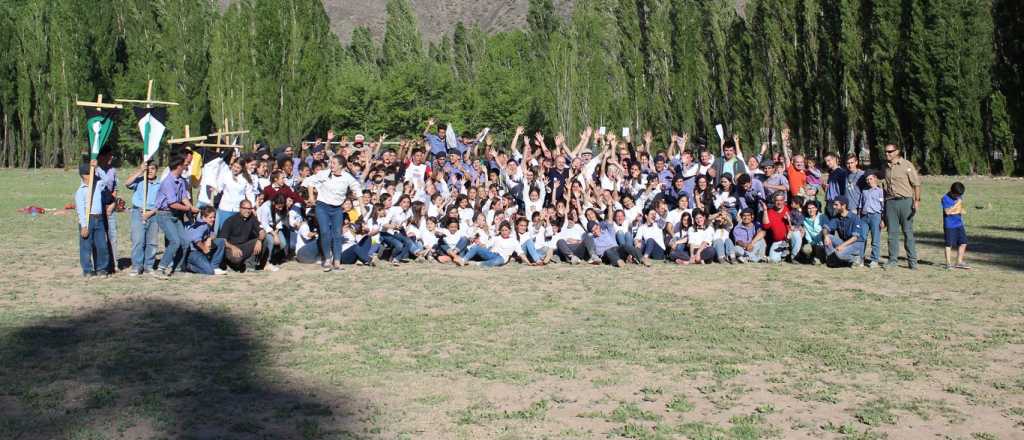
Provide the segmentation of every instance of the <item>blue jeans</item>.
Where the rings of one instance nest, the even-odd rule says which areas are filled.
[[[648,238],[643,244],[643,256],[648,257],[655,260],[665,260],[665,251],[653,238]]]
[[[265,237],[263,245],[268,255],[266,260],[270,263],[278,249],[286,255],[289,254],[290,245],[288,240],[289,234],[287,230],[283,229],[275,232],[268,232]],[[274,241],[274,237],[275,233],[279,237],[280,244],[275,246]]]
[[[536,263],[542,261],[545,255],[545,254],[540,251],[536,248],[534,240],[530,239],[525,242],[522,246],[522,249],[525,253],[530,261]]]
[[[866,244],[862,241],[857,241],[843,249],[842,251],[837,251],[835,247],[844,242],[838,235],[833,234],[831,237],[832,246],[825,244],[826,255],[827,254],[831,263],[850,263],[858,258],[862,258]]]
[[[735,255],[735,245],[731,239],[725,238],[727,239],[717,239],[713,241],[713,247],[715,248],[718,258],[727,259],[732,259]]]
[[[217,209],[214,229],[214,234],[218,234],[221,227],[225,221],[238,214],[238,211],[226,211]]]
[[[443,240],[439,241],[437,246],[440,251],[445,254],[448,254],[449,252],[453,252],[459,255],[464,254],[469,244],[469,240],[464,237],[459,239],[454,249],[449,246],[448,243]]]
[[[765,249],[766,245],[764,240],[761,239],[753,242],[753,246],[752,251],[748,251],[742,246],[735,246],[735,252],[737,257],[747,257],[752,262],[758,262],[765,258]]]
[[[131,211],[131,227],[130,236],[132,245],[131,249],[132,271],[136,273],[144,271],[151,271],[155,265],[155,257],[157,246],[158,226],[155,217],[151,217],[147,222],[142,219],[142,210],[134,207]]]
[[[327,256],[331,256],[334,262],[340,263],[342,250],[342,241],[341,230],[344,214],[340,206],[329,205],[318,201],[315,207],[317,217],[320,227],[320,235],[321,253],[325,258],[325,264]]]
[[[210,254],[203,254],[199,249],[189,249],[186,267],[189,272],[205,275],[213,275],[215,269],[219,268],[223,259],[225,251],[225,240],[220,238],[216,238],[212,240],[212,248]]]
[[[802,237],[799,231],[791,231],[788,236],[786,241],[779,241],[772,243],[769,249],[768,256],[769,261],[776,263],[780,262],[784,257],[789,256],[794,257],[800,250],[802,242]]]
[[[872,214],[865,214],[862,218],[865,222],[868,228],[871,242],[871,254],[869,260],[877,262],[880,257],[880,248],[881,238],[880,233],[881,213],[876,213]]]
[[[88,238],[82,238],[79,231],[80,262],[84,275],[90,275],[96,272],[103,274],[109,274],[111,269],[105,217],[101,215],[94,216],[90,214],[88,228]]]
[[[187,250],[188,243],[185,234],[185,229],[181,219],[169,212],[158,212],[155,217],[159,226],[167,240],[167,244],[159,266],[161,270],[174,270],[181,267],[184,259],[184,254]]]
[[[381,232],[380,235],[381,242],[385,244],[392,249],[391,258],[392,261],[399,260],[407,260],[411,251],[412,242],[405,234],[400,231],[396,233]]]
[[[295,255],[295,259],[298,263],[305,264],[320,263],[320,251],[318,243],[314,242],[308,242],[303,246],[296,249]]]
[[[372,239],[368,236],[364,236],[362,240],[358,243],[350,246],[341,253],[341,258],[340,260],[342,264],[354,264],[357,260],[366,264],[370,264],[372,252],[371,254]]]
[[[503,265],[505,262],[503,257],[482,246],[474,245],[469,247],[466,253],[463,257],[466,261],[473,261],[478,258],[482,263],[483,266],[488,267],[495,267]]]
[[[115,212],[108,216],[107,217],[107,241],[109,245],[109,250],[110,270],[112,271],[117,269],[117,213]]]

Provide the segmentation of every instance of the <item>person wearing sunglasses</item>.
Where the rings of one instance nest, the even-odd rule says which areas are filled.
[[[888,269],[896,267],[899,256],[900,232],[902,232],[909,269],[917,269],[917,258],[916,245],[913,229],[913,219],[920,205],[921,195],[921,179],[914,164],[902,157],[901,149],[893,144],[887,144],[884,150],[887,163],[884,170],[885,204],[885,223],[888,229],[888,240],[889,258],[884,267]]]

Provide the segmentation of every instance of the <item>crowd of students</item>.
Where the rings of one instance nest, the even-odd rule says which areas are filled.
[[[561,133],[552,139],[517,128],[508,149],[497,148],[491,135],[464,133],[461,137],[429,120],[422,139],[401,141],[395,149],[360,137],[335,143],[332,131],[324,141],[252,153],[195,151],[187,147],[172,152],[165,169],[147,162],[128,178],[132,244],[130,276],[146,272],[164,278],[181,271],[212,275],[253,270],[277,271],[283,264],[318,264],[326,273],[350,264],[377,265],[381,260],[396,265],[414,261],[479,266],[570,264],[651,265],[659,261],[679,265],[781,262],[859,267],[880,265],[881,227],[889,228],[888,268],[897,264],[902,237],[910,269],[918,267],[912,224],[921,198],[921,182],[913,165],[892,145],[886,146],[886,166],[876,171],[862,170],[857,155],[825,154],[823,171],[812,158],[790,153],[790,133],[784,131],[781,151],[768,155],[767,143],[755,154],[744,156],[738,136],[721,141],[714,154],[704,139],[673,134],[667,147],[655,152],[649,131],[639,142],[587,128],[573,146]],[[81,167],[82,184],[76,197],[81,231],[81,264],[85,276],[110,274],[115,268],[117,174],[107,150],[98,158],[91,212],[85,213],[90,165]],[[953,237],[955,247],[966,243],[966,235]],[[158,243],[163,243],[163,256],[156,262]],[[204,152],[205,163],[193,158]]]

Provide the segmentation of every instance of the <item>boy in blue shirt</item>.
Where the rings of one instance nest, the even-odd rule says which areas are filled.
[[[945,244],[945,258],[946,262],[944,266],[947,269],[954,268],[967,269],[971,268],[964,261],[967,244],[967,239],[963,219],[963,202],[962,197],[966,187],[960,182],[956,182],[951,185],[950,191],[941,199],[941,207],[943,211],[943,224]],[[957,248],[957,263],[954,267],[951,263],[952,248]]]
[[[86,213],[90,198],[88,182],[91,169],[90,164],[84,162],[79,169],[81,183],[75,195],[75,205],[78,217],[79,231],[80,261],[84,277],[98,276],[105,277],[109,275],[112,269],[107,238],[107,225],[106,206],[113,203],[113,198],[105,185],[94,182],[93,186],[91,207],[90,211]]]
[[[143,164],[138,171],[128,178],[127,188],[133,191],[130,214],[131,224],[131,257],[132,265],[129,275],[134,276],[144,272],[151,272],[156,265],[155,258],[157,247],[158,226],[156,220],[152,218],[157,212],[155,203],[160,184],[160,180],[157,175],[157,168],[154,162],[150,161]],[[148,181],[148,191],[145,187]]]
[[[880,252],[882,216],[884,209],[884,194],[883,190],[879,185],[879,180],[877,175],[870,171],[866,176],[867,188],[860,191],[859,203],[856,210],[864,223],[871,240],[871,253],[868,259],[868,267],[875,267],[879,264]]]

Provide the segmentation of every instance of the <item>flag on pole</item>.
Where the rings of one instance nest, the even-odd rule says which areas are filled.
[[[167,110],[165,107],[148,108],[142,107],[135,107],[134,112],[138,119],[138,126],[143,142],[143,157],[144,161],[149,161],[157,152],[160,146],[162,138],[166,130]]]
[[[459,147],[460,141],[456,138],[456,134],[452,124],[449,122],[447,125],[446,131],[445,138],[447,149],[449,153],[455,152],[462,153],[461,149]]]
[[[106,109],[86,108],[87,124],[87,130],[90,146],[90,160],[96,160],[100,151],[107,141],[113,129],[113,119],[118,113],[118,109]]]

